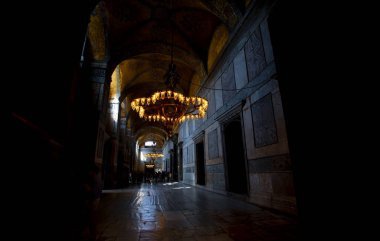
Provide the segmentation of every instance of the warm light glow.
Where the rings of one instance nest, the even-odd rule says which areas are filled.
[[[156,122],[160,121],[165,123],[174,124],[183,122],[186,120],[204,118],[208,107],[208,102],[206,99],[199,97],[186,97],[182,94],[170,90],[155,92],[151,97],[145,98],[139,98],[132,100],[131,105],[132,109],[136,111],[139,115],[139,117],[144,119],[144,120]]]
[[[147,158],[156,158],[165,156],[161,153],[147,153],[143,155]]]
[[[166,90],[161,90],[154,93],[149,97],[137,98],[131,101],[131,108],[138,113],[140,118],[148,121],[159,122],[163,122],[166,127],[172,128],[176,125],[186,120],[204,118],[208,107],[208,101],[205,99],[198,96],[191,97],[187,97],[180,93],[174,91],[176,85],[180,80],[180,76],[176,70],[176,66],[173,61],[173,47],[174,43],[172,39],[170,56],[171,58],[168,70],[164,76],[165,80]],[[169,135],[171,135],[172,130],[169,130]]]

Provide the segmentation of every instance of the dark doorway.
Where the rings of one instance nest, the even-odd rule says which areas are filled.
[[[201,185],[205,185],[205,168],[204,151],[204,147],[203,142],[200,142],[196,144],[196,151],[197,177],[197,184]]]
[[[240,118],[226,124],[224,127],[225,151],[226,155],[227,171],[227,190],[234,193],[241,194],[247,194],[247,180],[245,160],[244,156],[243,139],[241,124]]]
[[[178,158],[178,164],[179,168],[178,169],[178,177],[179,181],[183,181],[183,154],[182,143],[181,143],[179,144],[178,145],[178,153],[179,151]]]
[[[170,156],[169,154],[170,160],[170,172],[172,175],[171,174],[169,182],[170,181],[172,181],[174,177],[175,168],[174,165],[174,157],[173,152],[174,152],[172,148],[169,152]]]

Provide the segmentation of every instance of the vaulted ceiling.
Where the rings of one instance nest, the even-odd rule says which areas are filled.
[[[150,122],[145,122],[138,117],[136,113],[129,111],[131,99],[149,95],[158,90],[164,89],[164,77],[172,57],[181,78],[177,86],[177,90],[187,95],[193,95],[197,93],[200,85],[206,78],[221,54],[229,39],[230,33],[233,31],[251,0],[131,0],[103,0],[94,10],[89,23],[88,36],[93,60],[107,63],[112,78],[110,96],[123,102],[122,117],[127,119],[127,127],[132,128],[140,144],[154,134],[156,139],[165,139],[167,134],[164,126]]]

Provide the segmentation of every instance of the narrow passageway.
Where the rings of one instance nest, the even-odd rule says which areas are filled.
[[[170,183],[144,184],[133,186],[126,189],[104,190],[102,196],[99,208],[98,224],[97,229],[99,241],[168,240],[197,240],[208,241],[213,240],[217,241],[232,240],[297,240],[297,221],[293,218],[273,213],[248,203],[229,197],[176,182]]]

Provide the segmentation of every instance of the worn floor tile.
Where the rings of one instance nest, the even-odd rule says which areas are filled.
[[[179,183],[172,183],[172,185],[164,185],[160,183],[151,185],[136,185],[126,189],[110,190],[105,190],[102,195],[98,215],[98,241],[142,241],[146,240],[155,241],[186,241],[190,240],[209,241],[228,241],[232,240],[243,241],[253,240],[258,241],[278,240],[287,241],[293,241],[298,240],[298,223],[295,218],[279,215],[246,202]]]

